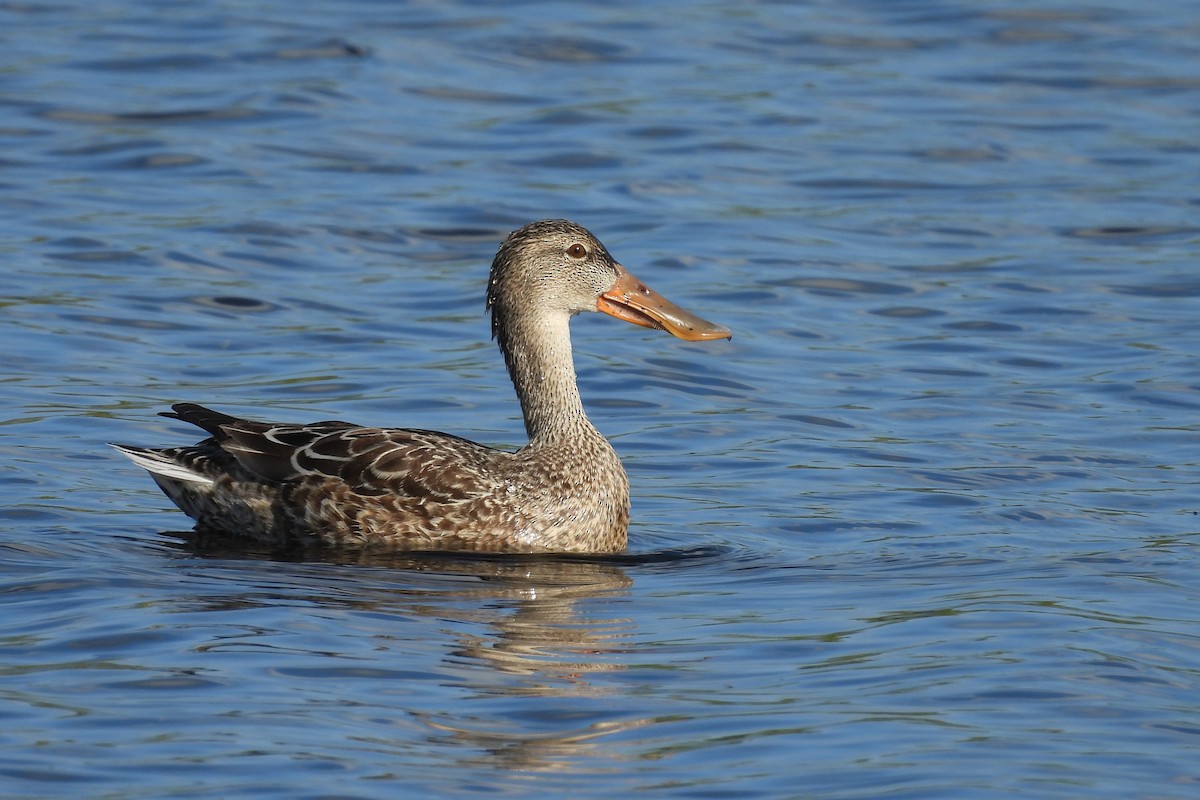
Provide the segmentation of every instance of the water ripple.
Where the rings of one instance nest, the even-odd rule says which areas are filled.
[[[138,6],[119,0],[90,15],[56,4],[0,5],[8,55],[0,94],[3,380],[0,420],[0,577],[5,791],[15,796],[163,797],[716,795],[847,797],[1190,797],[1196,784],[1197,412],[1195,87],[1200,84],[1192,5],[799,4],[556,4],[373,3]],[[704,347],[588,314],[573,322],[575,362],[587,411],[627,464],[633,497],[630,551],[616,557],[525,558],[277,552],[168,532],[189,523],[142,473],[103,445],[108,440],[167,445],[195,435],[156,413],[186,398],[265,418],[434,427],[510,448],[525,441],[519,410],[490,335],[482,294],[497,241],[528,219],[578,218],[659,292],[735,330],[733,342]]]

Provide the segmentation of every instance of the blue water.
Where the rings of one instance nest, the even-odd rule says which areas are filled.
[[[16,797],[176,798],[478,796],[913,798],[1194,798],[1200,790],[1200,276],[1200,27],[1193,2],[444,3],[113,3],[0,5],[0,497],[0,794]],[[633,272],[671,299],[735,330],[732,343],[689,344],[591,314],[573,326],[584,403],[626,461],[635,494],[630,554],[617,560],[294,558],[193,546],[173,535],[188,524],[144,475],[103,443],[182,444],[195,434],[154,414],[181,399],[275,420],[341,419],[446,430],[502,447],[522,444],[522,422],[481,308],[487,264],[507,230],[552,215],[588,225]]]

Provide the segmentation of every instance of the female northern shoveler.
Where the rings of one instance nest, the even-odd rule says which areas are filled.
[[[600,311],[640,326],[664,330],[686,341],[731,338],[730,330],[690,314],[649,289],[621,266],[589,231],[568,220],[532,222],[506,237],[493,261],[487,296],[493,335],[502,351],[523,412],[530,443],[513,453],[492,449],[455,436],[425,430],[368,428],[334,420],[303,425],[252,422],[183,402],[162,415],[197,425],[211,436],[193,446],[158,449],[114,445],[150,474],[170,499],[197,522],[197,528],[277,544],[298,543],[383,547],[400,550],[468,550],[494,552],[618,552],[626,547],[629,510],[628,480],[614,449],[586,417],[577,386],[569,334],[569,318],[581,311]]]

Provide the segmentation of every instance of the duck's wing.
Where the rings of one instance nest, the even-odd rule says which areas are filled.
[[[359,495],[391,495],[435,502],[463,501],[496,491],[502,480],[494,468],[507,454],[454,436],[426,430],[367,428],[340,421],[326,421],[302,425],[260,422],[241,419],[192,404],[176,404],[170,416],[196,425],[211,433],[217,446],[236,460],[239,465],[268,482],[282,483],[310,477],[335,478]]]

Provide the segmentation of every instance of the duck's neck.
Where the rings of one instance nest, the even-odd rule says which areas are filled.
[[[563,313],[532,318],[515,317],[505,320],[506,326],[501,342],[509,372],[517,393],[531,445],[548,444],[585,435],[599,435],[586,416],[579,393],[573,361],[569,329],[569,314]]]

